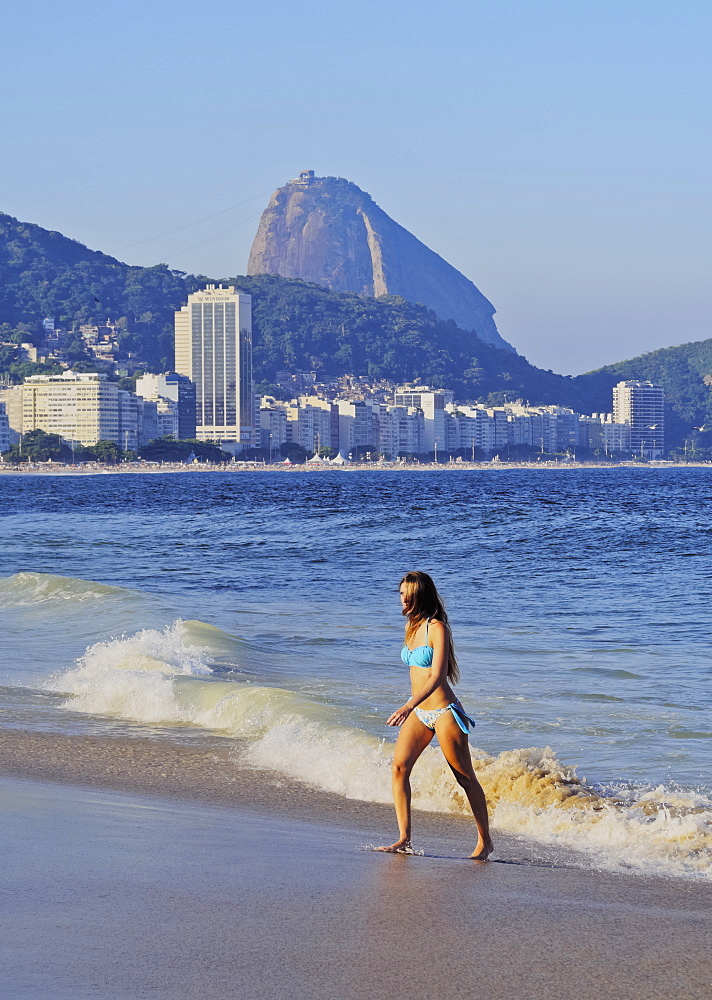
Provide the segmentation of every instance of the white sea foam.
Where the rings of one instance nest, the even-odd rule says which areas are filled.
[[[177,622],[161,631],[150,630],[91,646],[73,669],[54,677],[48,685],[70,696],[64,707],[87,713],[111,715],[144,723],[168,726],[196,726],[249,740],[248,762],[324,790],[364,801],[390,802],[391,743],[350,723],[339,707],[309,699],[289,690],[237,679],[223,680],[210,667],[226,649],[235,649],[235,641],[218,630],[198,622]],[[495,829],[516,833],[545,842],[588,852],[597,867],[712,878],[712,802],[701,795],[662,787],[637,793],[602,793],[578,778],[575,769],[562,764],[550,747],[517,748],[494,757],[473,749],[476,769],[492,809]],[[430,811],[468,814],[467,803],[437,748],[427,747],[413,774],[414,806]],[[241,652],[249,660],[249,643]]]
[[[17,607],[39,605],[48,602],[94,602],[122,595],[129,595],[133,593],[126,589],[82,579],[49,574],[29,572],[22,572],[0,579],[0,607]]]
[[[161,723],[192,722],[190,718],[181,719],[176,700],[176,682],[180,676],[208,676],[211,672],[208,662],[209,649],[186,643],[182,621],[161,630],[145,629],[132,636],[97,643],[89,647],[72,670],[50,676],[45,686],[71,695],[67,708],[92,714],[116,716],[136,721]]]
[[[495,805],[495,822],[497,827],[548,843],[574,848],[592,854],[596,864],[602,868],[662,874],[691,875],[712,879],[712,800],[696,793],[659,787],[655,790],[628,791],[625,796],[596,791],[577,777],[574,769],[561,764],[550,747],[512,750],[493,758],[483,754],[476,767],[489,801]]]

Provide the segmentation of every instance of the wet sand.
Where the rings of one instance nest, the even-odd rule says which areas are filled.
[[[185,743],[162,738],[68,735],[32,730],[0,729],[0,775],[94,788],[153,794],[164,798],[252,808],[276,816],[308,821],[319,815],[338,825],[362,826],[385,837],[394,832],[393,811],[390,806],[355,801],[289,781],[273,773],[246,766],[243,760],[243,745],[238,739],[195,738]],[[443,821],[425,812],[418,827],[435,832]],[[475,839],[470,823],[456,816],[453,821],[462,827],[464,842]]]
[[[522,841],[500,840],[497,861],[477,864],[464,859],[471,827],[465,820],[420,813],[416,818],[417,842],[428,851],[425,857],[391,856],[362,850],[393,832],[391,808],[353,802],[281,781],[266,773],[238,770],[233,746],[216,740],[183,745],[167,740],[75,736],[0,730],[0,775],[0,831],[5,851],[0,985],[3,995],[58,1000],[167,998],[185,1000],[235,997],[247,1000],[370,1000],[464,996],[497,1000],[599,1000],[603,997],[700,1000],[711,993],[709,886],[676,880],[609,874],[552,861]]]

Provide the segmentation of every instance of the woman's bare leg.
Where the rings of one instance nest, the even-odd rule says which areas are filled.
[[[424,726],[415,715],[411,714],[403,724],[395,745],[392,769],[392,784],[393,796],[399,830],[399,839],[393,844],[378,849],[387,852],[397,852],[410,846],[411,834],[411,797],[410,774],[415,763],[434,736],[433,731]]]
[[[478,839],[476,847],[471,857],[477,860],[485,860],[493,850],[493,843],[490,835],[487,805],[484,793],[474,771],[467,737],[458,726],[450,711],[436,720],[436,731],[441,749],[458,783],[463,789],[471,807],[478,831]]]

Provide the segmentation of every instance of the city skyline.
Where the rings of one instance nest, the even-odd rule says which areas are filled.
[[[190,308],[176,314],[176,327],[193,326],[192,346],[187,335],[183,348],[204,356],[206,328],[212,342],[208,375],[201,363],[197,385],[184,374],[144,375],[137,379],[135,394],[121,388],[104,373],[75,373],[69,368],[61,374],[28,376],[21,385],[1,387],[0,394],[0,451],[23,441],[23,435],[37,431],[56,436],[75,453],[75,447],[113,443],[135,453],[147,446],[164,445],[169,437],[181,442],[181,430],[197,435],[198,441],[222,447],[235,458],[262,450],[271,462],[275,451],[291,458],[290,449],[297,448],[302,458],[327,456],[339,462],[377,458],[393,461],[407,458],[438,462],[438,456],[475,461],[517,456],[531,460],[536,452],[576,458],[577,449],[589,457],[602,454],[653,460],[665,457],[664,389],[648,381],[621,381],[612,390],[612,412],[585,416],[561,405],[531,405],[518,400],[497,405],[456,402],[452,391],[412,383],[396,386],[379,385],[375,393],[363,380],[343,378],[328,386],[313,383],[310,393],[287,400],[264,394],[253,402],[251,384],[247,393],[237,384],[233,404],[239,412],[239,399],[250,401],[250,424],[232,427],[205,424],[206,407],[214,412],[221,392],[223,411],[230,405],[215,382],[215,355],[220,353],[222,369],[230,352],[227,344],[216,352],[215,304],[209,294],[222,292],[239,298],[233,290],[209,289],[206,301],[191,295]],[[242,304],[233,301],[236,317]],[[225,315],[226,298],[218,304]]]
[[[66,353],[66,333],[48,316],[44,321],[45,342],[40,348],[30,343],[4,345],[24,353],[30,361],[48,360],[38,352],[49,348],[55,373],[26,375],[22,384],[0,385],[1,435],[7,447],[29,431],[55,434],[74,450],[75,444],[92,447],[103,441],[132,452],[170,438],[224,447],[231,455],[260,448],[272,457],[274,448],[298,445],[307,456],[325,446],[342,460],[374,453],[389,460],[410,456],[438,460],[438,455],[491,457],[514,448],[522,457],[537,452],[555,454],[617,454],[659,460],[665,453],[665,391],[660,385],[637,378],[612,385],[612,410],[587,415],[556,401],[531,405],[521,394],[501,393],[501,399],[460,396],[446,386],[432,387],[417,380],[397,383],[352,373],[320,381],[316,371],[275,371],[271,392],[256,398],[252,369],[252,296],[228,286],[210,284],[185,296],[187,300],[174,314],[175,372],[147,372],[147,363],[130,351],[125,361],[120,357],[119,324],[82,325],[79,332],[102,372],[73,371]],[[99,397],[107,394],[112,397],[108,408]]]

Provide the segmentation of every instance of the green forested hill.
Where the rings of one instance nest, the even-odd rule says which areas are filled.
[[[613,386],[621,380],[640,379],[654,381],[665,388],[667,402],[666,435],[669,446],[678,445],[691,434],[705,447],[712,446],[712,432],[695,430],[712,426],[712,391],[703,379],[709,375],[712,382],[712,339],[677,346],[661,349],[627,360],[616,363],[578,377],[574,380],[582,400],[610,399]]]
[[[255,378],[268,385],[278,370],[315,370],[326,376],[353,373],[402,381],[414,379],[455,390],[457,399],[502,400],[520,397],[533,403],[561,403],[584,413],[611,410],[612,386],[621,379],[638,378],[659,381],[667,391],[669,444],[679,443],[694,427],[712,426],[712,395],[703,379],[712,369],[712,340],[656,351],[573,378],[536,368],[520,356],[485,344],[450,321],[442,321],[426,308],[395,297],[372,298],[334,292],[314,284],[267,275],[218,279],[186,274],[161,264],[149,268],[133,267],[61,235],[0,213],[0,324],[37,326],[49,314],[65,329],[83,323],[125,318],[124,348],[136,350],[157,370],[172,364],[173,311],[185,303],[188,294],[211,281],[227,282],[252,295]]]
[[[427,308],[390,295],[376,299],[349,293],[338,293],[300,280],[264,275],[229,278],[230,283],[253,296],[254,354],[256,374],[268,382],[279,369],[315,370],[327,376],[350,373],[401,381],[415,379],[428,383],[452,388],[460,399],[507,394],[510,399],[521,396],[543,402],[559,402],[563,392],[570,392],[570,379],[537,369],[513,352],[488,346],[450,321],[441,321]]]
[[[559,402],[571,389],[570,381],[553,373],[541,371],[511,352],[490,347],[449,321],[442,321],[424,307],[393,297],[374,299],[353,294],[340,294],[313,284],[271,276],[237,277],[221,279],[253,295],[255,378],[268,384],[279,369],[316,370],[326,376],[350,373],[395,379],[418,379],[452,387],[462,399],[506,393],[512,398],[520,395],[538,402]],[[148,268],[133,267],[38,226],[0,214],[0,324],[38,323],[49,314],[62,328],[99,320],[124,318],[131,335],[125,347],[138,350],[153,365],[163,367],[172,354],[173,312],[185,302],[188,294],[214,278],[184,274],[161,264]]]
[[[172,357],[173,311],[183,303],[187,294],[204,284],[205,279],[175,272],[163,265],[147,268],[131,267],[105,254],[91,250],[59,233],[48,231],[36,225],[21,222],[8,215],[0,213],[0,324],[39,324],[45,316],[53,316],[58,327],[69,328],[84,323],[126,317],[127,327],[134,335],[124,346],[140,350],[151,364],[159,366],[162,359]]]

